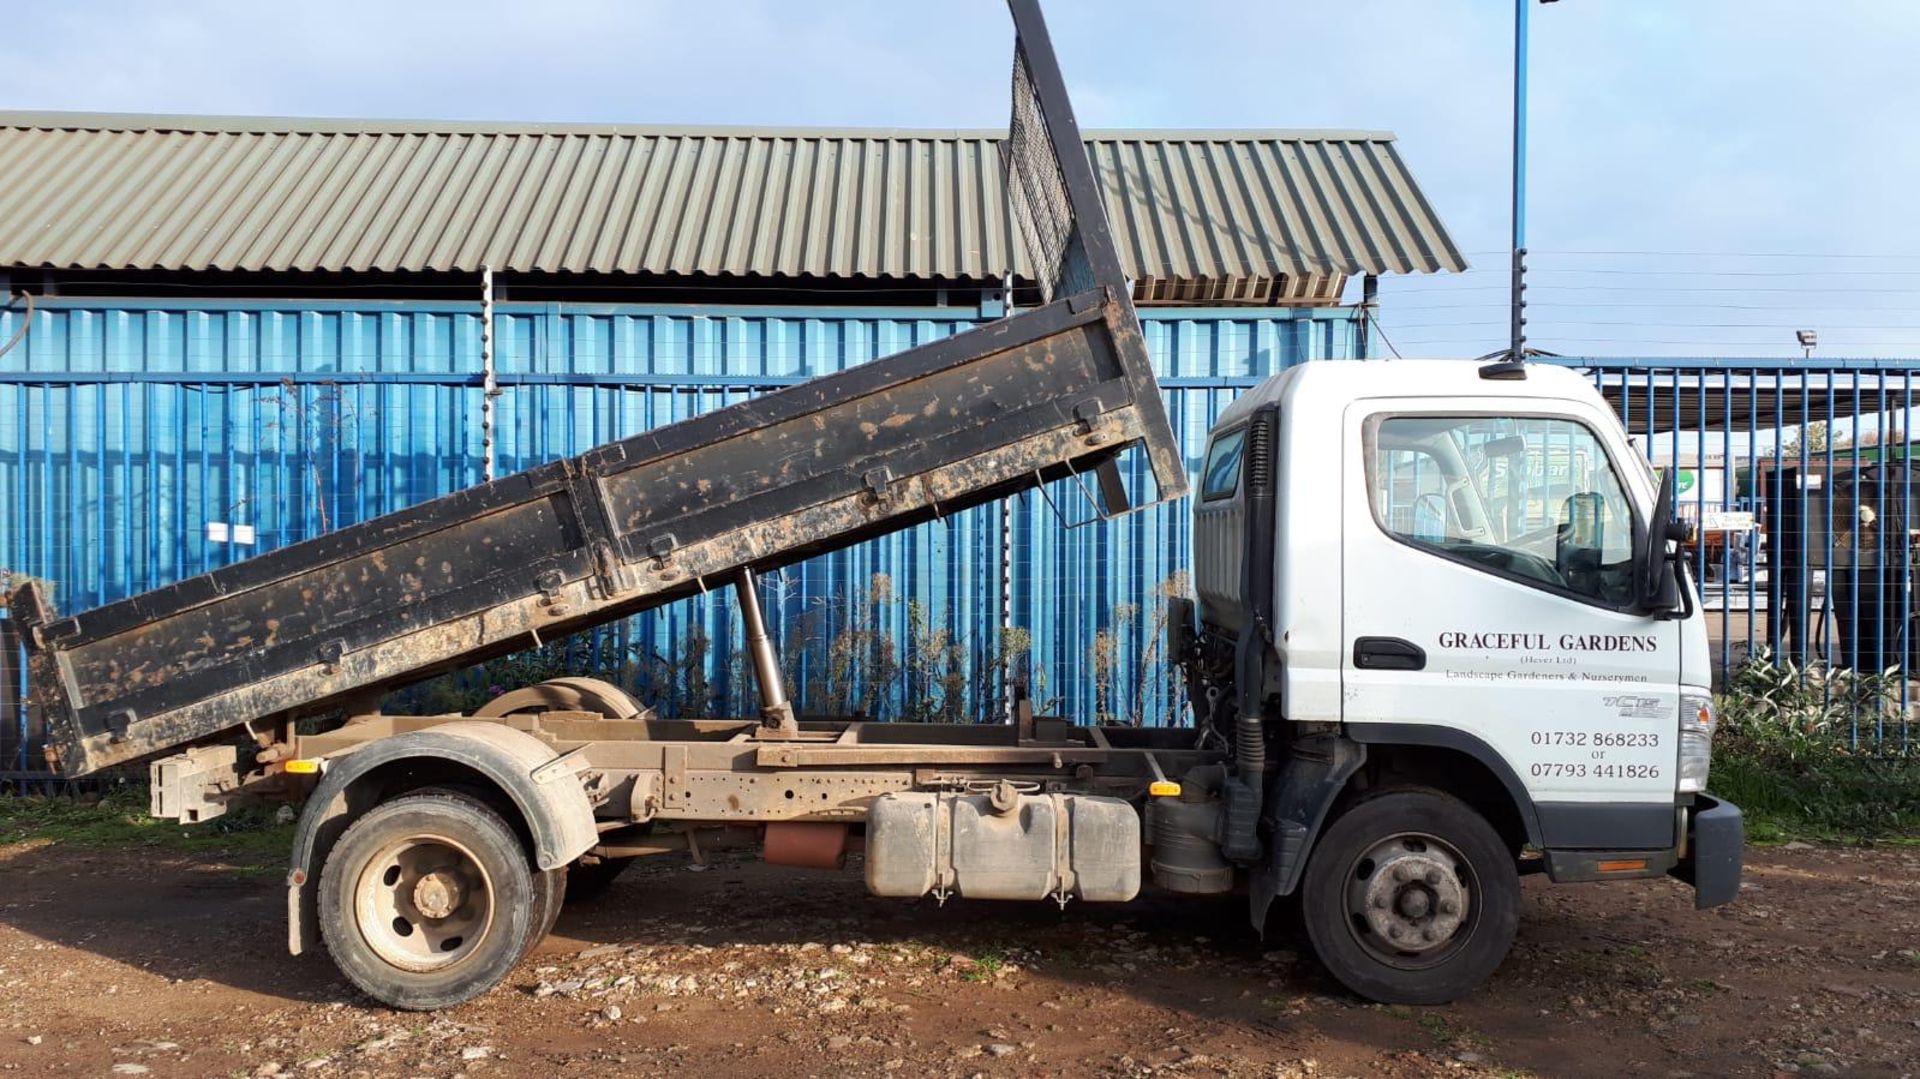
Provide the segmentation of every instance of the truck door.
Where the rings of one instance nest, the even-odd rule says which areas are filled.
[[[1479,758],[1532,799],[1547,847],[1663,847],[1672,844],[1680,658],[1678,623],[1635,613],[1632,536],[1650,498],[1645,470],[1630,472],[1629,447],[1602,435],[1617,424],[1575,402],[1529,402],[1491,398],[1454,401],[1438,411],[1432,401],[1365,401],[1351,405],[1343,430],[1344,615],[1343,720],[1361,741],[1453,746]]]

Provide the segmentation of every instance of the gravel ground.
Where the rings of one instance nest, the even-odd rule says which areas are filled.
[[[1446,1008],[1390,1008],[1356,1002],[1317,970],[1294,935],[1252,938],[1237,901],[1145,900],[1120,907],[909,903],[868,898],[857,875],[785,871],[742,859],[700,868],[668,863],[634,869],[601,902],[568,908],[553,935],[492,995],[437,1015],[394,1012],[360,998],[321,956],[287,957],[279,869],[221,857],[23,843],[0,848],[0,1069],[25,1075],[316,1076],[835,1075],[1689,1076],[1803,1074],[1894,1076],[1920,1074],[1920,848],[1750,850],[1748,887],[1738,904],[1702,914],[1682,887],[1666,880],[1557,887],[1529,877],[1520,941],[1489,987]]]

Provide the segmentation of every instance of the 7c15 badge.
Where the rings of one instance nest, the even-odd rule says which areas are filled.
[[[1623,694],[1604,697],[1603,704],[1614,711],[1621,719],[1658,719],[1666,716],[1670,710],[1659,697],[1643,695]]]

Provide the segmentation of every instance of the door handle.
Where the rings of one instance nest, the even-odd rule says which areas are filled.
[[[1425,668],[1426,655],[1423,649],[1409,641],[1394,637],[1360,637],[1354,642],[1353,657],[1354,666],[1361,669],[1418,671]]]

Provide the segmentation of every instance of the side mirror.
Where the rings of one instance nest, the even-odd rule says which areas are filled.
[[[1636,583],[1641,608],[1650,613],[1665,614],[1682,610],[1687,604],[1679,576],[1683,555],[1676,545],[1686,539],[1688,532],[1685,523],[1673,519],[1674,491],[1674,469],[1668,468],[1663,475],[1655,504],[1643,537]]]

